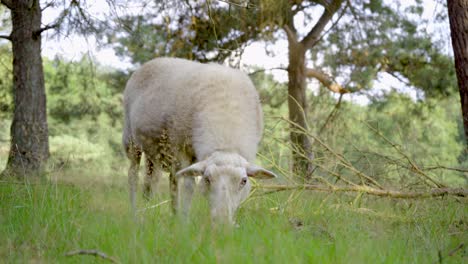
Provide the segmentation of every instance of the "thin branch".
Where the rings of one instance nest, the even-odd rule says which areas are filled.
[[[440,169],[456,171],[461,172],[466,172],[464,173],[468,172],[468,169],[457,168],[449,167],[441,165],[439,165],[437,166],[425,167],[422,169],[427,170],[433,170]]]
[[[327,118],[325,122],[320,129],[318,133],[320,136],[322,133],[330,122],[334,119],[337,114],[341,104],[342,100],[343,94],[340,94],[338,101],[335,106],[334,108],[331,112]]]
[[[361,38],[361,40],[363,40],[369,45],[367,46],[371,46],[367,38],[364,37],[362,33],[364,30],[362,29],[360,21],[362,20],[358,17],[357,13],[353,7],[350,0],[347,0],[347,5],[349,8],[353,17],[354,17],[355,21],[356,21],[356,25],[358,29],[359,34]]]
[[[412,85],[411,83],[403,79],[395,73],[391,71],[384,71],[389,74],[393,77],[395,78],[402,83],[409,87],[413,86]]]
[[[318,163],[314,163],[314,167],[315,166],[319,168],[333,176],[338,180],[340,180],[349,185],[356,186],[358,185],[352,182],[353,181],[348,180],[337,173],[333,171]],[[289,144],[282,142],[278,139],[275,139],[275,142],[276,141],[283,144],[285,147],[289,147],[291,150],[295,152],[303,158],[304,158],[310,162],[312,162],[310,159],[295,147]]]
[[[350,186],[342,187],[334,186],[334,187],[319,185],[305,184],[303,185],[258,185],[256,188],[272,191],[303,190],[310,190],[314,191],[335,193],[340,192],[358,192],[376,196],[385,197],[404,199],[427,198],[443,196],[448,195],[452,196],[467,197],[468,195],[468,189],[460,188],[437,188],[426,191],[408,192],[392,190],[388,190],[378,189],[367,186],[357,185],[359,186]]]
[[[40,29],[35,31],[33,34],[34,34],[34,36],[38,37],[40,35],[45,31],[49,30],[50,29],[54,29],[58,27],[59,25],[59,23],[55,23],[53,24],[49,24],[44,27],[40,28]]]
[[[319,19],[318,21],[311,30],[301,42],[304,46],[307,49],[312,47],[320,37],[321,33],[332,18],[335,13],[339,8],[344,0],[334,0],[327,6],[325,6],[325,9],[322,15]]]
[[[41,11],[43,11],[50,7],[54,7],[55,3],[55,1],[51,1],[47,3],[41,8]]]
[[[306,71],[306,76],[310,78],[315,78],[321,82],[324,86],[328,88],[328,90],[333,91],[331,92],[342,94],[349,93],[350,91],[346,89],[339,84],[335,82],[332,78],[322,71],[309,68],[307,68]]]
[[[273,67],[275,68],[264,69],[260,69],[252,72],[248,74],[250,76],[254,75],[258,73],[267,71],[276,70],[282,70],[287,71],[287,69],[283,67]]]
[[[407,154],[403,152],[399,146],[386,137],[379,131],[375,128],[366,122],[364,122],[373,132],[379,136],[390,145],[401,155],[408,161],[412,168],[416,173],[416,174],[421,176],[432,183],[436,186],[440,188],[443,187],[447,187],[441,183],[440,183],[433,179],[422,170],[419,167]]]
[[[0,39],[5,39],[11,41],[11,39],[12,41],[11,36],[7,35],[9,36],[5,35],[0,35]]]
[[[311,46],[314,46],[316,42],[317,43],[320,42],[330,31],[334,29],[346,12],[346,11],[348,7],[348,3],[346,3],[344,8],[343,9],[343,10],[339,16],[327,30],[322,34],[321,35]]]
[[[113,257],[106,254],[97,250],[92,249],[90,250],[79,250],[71,251],[66,253],[65,256],[86,255],[90,255],[104,259],[109,261],[113,263],[121,263]]]
[[[360,177],[365,179],[369,182],[373,184],[381,189],[383,189],[383,188],[377,181],[356,168],[352,165],[352,163],[347,160],[344,156],[333,151],[334,150],[322,141],[319,138],[295,123],[285,118],[282,117],[280,118],[289,123],[306,135],[312,138],[321,145],[328,151],[338,158],[338,159],[341,163],[340,164],[345,167],[352,171],[355,174]]]

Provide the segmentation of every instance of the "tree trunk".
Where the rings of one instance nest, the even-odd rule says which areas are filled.
[[[448,0],[448,10],[451,33],[452,43],[454,54],[456,71],[460,95],[466,144],[467,144],[466,150],[468,153],[468,0]]]
[[[313,154],[309,137],[303,132],[299,130],[303,129],[306,130],[308,129],[306,117],[307,115],[306,80],[305,49],[302,43],[289,39],[289,57],[288,76],[289,80],[288,85],[288,99],[289,117],[290,121],[294,123],[291,127],[290,137],[293,145],[293,149],[292,153],[293,157],[293,171],[296,175],[300,175],[306,180],[311,177],[313,170],[313,166],[311,162],[313,158]]]
[[[45,163],[49,156],[48,128],[46,110],[46,99],[41,51],[41,11],[39,0],[15,0],[11,1],[12,31],[10,37],[12,43],[13,59],[13,74],[14,78],[13,82],[14,92],[14,113],[11,128],[11,143],[7,165],[5,172],[20,177],[28,177],[42,173]]]

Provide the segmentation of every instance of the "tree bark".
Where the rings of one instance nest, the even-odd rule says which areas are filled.
[[[296,41],[290,40],[289,44],[288,89],[288,97],[289,119],[297,126],[306,130],[308,129],[306,116],[307,116],[306,83],[306,75],[305,54],[306,50],[302,44]],[[312,159],[313,161],[313,154],[309,137],[303,132],[293,125],[291,128],[290,138],[293,145],[293,149],[292,153],[293,157],[293,172],[297,175],[302,175],[306,179],[311,177],[313,170]]]
[[[341,5],[344,0],[334,0],[325,6],[325,10],[315,25],[303,39],[299,42],[293,22],[293,15],[289,19],[289,24],[284,26],[288,41],[289,56],[288,77],[288,104],[290,121],[294,123],[291,127],[290,137],[293,149],[292,153],[293,159],[293,172],[297,175],[301,175],[305,181],[311,179],[314,168],[312,163],[313,157],[312,144],[310,138],[304,133],[298,130],[296,126],[308,131],[307,120],[307,116],[306,83],[307,72],[305,60],[306,51],[314,47],[319,40],[324,29]]]
[[[48,130],[46,108],[46,99],[43,69],[41,54],[41,10],[39,0],[15,0],[8,4],[11,11],[12,27],[12,31],[10,37],[12,43],[13,59],[13,66],[14,108],[13,120],[11,127],[11,143],[7,165],[5,173],[20,177],[28,177],[37,175],[42,173],[49,154]]]
[[[448,10],[451,33],[452,44],[454,53],[456,71],[460,95],[463,120],[466,144],[467,144],[465,150],[468,155],[468,0],[448,0]]]

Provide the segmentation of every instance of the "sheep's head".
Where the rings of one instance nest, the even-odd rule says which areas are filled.
[[[251,164],[241,156],[233,153],[220,152],[216,152],[204,160],[196,163],[176,173],[178,177],[185,177],[202,176],[201,184],[207,195],[210,203],[211,212],[211,216],[214,222],[221,222],[230,224],[234,223],[234,216],[240,204],[248,197],[251,187],[249,177],[263,179],[267,179],[277,177],[274,173],[252,164]]]

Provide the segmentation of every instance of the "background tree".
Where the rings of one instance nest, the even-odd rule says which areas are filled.
[[[41,54],[41,48],[42,34],[47,30],[53,29],[64,30],[68,33],[74,31],[82,34],[93,32],[92,21],[78,1],[72,1],[63,4],[63,10],[53,23],[46,25],[42,25],[42,13],[45,8],[57,5],[56,1],[47,2],[42,9],[40,0],[1,0],[1,4],[10,11],[11,31],[10,35],[0,35],[1,39],[9,40],[12,44],[13,64],[13,92],[14,96],[13,115],[10,134],[11,138],[10,147],[7,165],[2,175],[10,174],[20,177],[27,177],[42,174],[45,165],[49,157],[48,126],[43,64]]]
[[[325,28],[342,4],[343,0],[334,0],[329,3],[325,1],[322,2],[324,10],[321,16],[309,32],[300,40],[294,22],[294,15],[310,4],[305,1],[300,4],[288,6],[288,12],[283,23],[283,27],[287,36],[289,48],[288,83],[288,98],[289,118],[294,124],[291,128],[291,141],[293,145],[293,172],[299,175],[303,175],[305,179],[311,178],[313,170],[313,166],[311,162],[313,158],[312,148],[310,140],[301,129],[308,130],[307,119],[307,114],[308,106],[306,94],[307,82],[306,52],[315,46],[319,40]]]
[[[10,40],[12,44],[13,62],[13,74],[14,108],[13,121],[11,127],[11,146],[6,169],[6,173],[12,173],[19,176],[25,176],[40,173],[49,156],[48,128],[47,121],[45,88],[41,52],[41,33],[48,28],[41,27],[41,9],[39,0],[2,0],[1,3],[9,9],[11,13],[12,28],[10,36],[1,36],[2,38]]]
[[[467,147],[466,152],[468,155],[468,0],[448,0],[448,9],[451,32],[452,43],[455,59],[455,65],[457,76],[460,95],[466,144]]]

